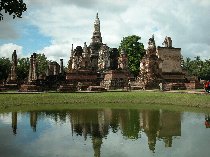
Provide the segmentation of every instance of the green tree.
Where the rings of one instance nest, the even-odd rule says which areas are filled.
[[[198,56],[193,60],[188,57],[184,60],[183,65],[183,69],[187,71],[188,75],[193,76],[195,76],[201,79],[206,79],[206,80],[210,79],[210,60],[204,60],[206,61],[200,60],[202,59]]]
[[[206,80],[210,80],[210,58],[209,60],[205,60],[202,70],[202,74],[201,78]]]
[[[128,137],[130,139],[139,139],[138,134],[140,130],[139,118],[139,114],[137,110],[126,110],[122,112],[121,113],[120,117],[123,121],[122,128],[121,128],[123,136]]]
[[[128,59],[128,67],[130,71],[135,77],[139,75],[139,71],[140,61],[144,55],[145,53],[144,47],[143,43],[140,42],[141,38],[141,37],[135,35],[131,35],[131,36],[124,37],[120,44],[119,49],[119,53],[122,49],[123,50],[127,53]]]
[[[37,72],[40,76],[40,74],[44,74],[45,73],[48,66],[49,61],[48,61],[46,56],[43,54],[37,54],[37,65],[38,63]]]
[[[182,65],[183,69],[188,71],[189,73],[190,68],[190,64],[191,60],[188,56],[185,60],[183,58],[182,63]]]
[[[0,21],[3,20],[3,16],[2,12],[3,10],[10,15],[13,15],[13,19],[17,17],[19,18],[23,18],[21,17],[23,12],[27,10],[26,4],[22,1],[24,0],[0,0]]]
[[[10,58],[6,58],[2,57],[1,59],[0,57],[0,81],[5,81],[7,78],[10,72],[11,64],[10,60],[8,59]]]
[[[29,67],[30,63],[29,58],[20,58],[18,59],[17,70],[17,76],[18,82],[22,82],[23,81],[28,77],[29,71]]]
[[[21,18],[23,11],[24,13],[27,9],[26,4],[22,1],[24,0],[0,0],[0,21],[3,20],[3,16],[2,12],[3,10],[10,15],[13,15],[13,19],[16,18],[16,17]]]
[[[29,72],[30,60],[29,58],[20,58],[18,59],[17,72],[17,77],[19,82],[21,82],[25,80],[28,76]],[[46,56],[43,54],[37,54],[37,71],[38,75],[43,74],[45,73],[48,65],[48,61]]]
[[[192,61],[191,67],[193,70],[192,74],[195,76],[201,77],[202,74],[201,74],[203,66],[203,62],[200,58],[199,56],[195,57],[195,60]]]

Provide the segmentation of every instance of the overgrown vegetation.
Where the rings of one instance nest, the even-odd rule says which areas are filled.
[[[144,47],[143,43],[140,42],[141,38],[141,37],[134,35],[130,36],[124,37],[120,44],[119,49],[119,53],[122,49],[127,54],[128,58],[128,67],[130,71],[135,77],[139,75],[139,69],[140,61],[144,55],[145,53]]]
[[[185,69],[190,76],[195,76],[199,78],[200,79],[209,80],[210,78],[210,59],[202,60],[200,60],[202,59],[198,56],[193,59],[192,59],[188,57],[184,60],[183,59],[183,64],[182,64],[184,71]]]
[[[10,60],[9,59],[9,58],[2,57],[1,59],[0,57],[0,82],[1,84],[1,80],[6,80],[10,72],[11,64]]]

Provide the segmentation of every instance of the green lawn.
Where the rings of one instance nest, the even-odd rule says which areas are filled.
[[[8,93],[4,94],[0,94],[0,112],[20,111],[41,110],[67,109],[70,108],[130,108],[162,108],[176,110],[189,110],[197,111],[195,110],[201,111],[200,110],[210,112],[210,95],[204,94],[197,94],[175,93],[158,92],[138,91],[133,92],[115,92],[93,93],[50,93],[28,94],[10,94]]]

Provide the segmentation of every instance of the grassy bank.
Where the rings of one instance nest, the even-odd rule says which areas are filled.
[[[200,94],[173,93],[157,92],[135,91],[137,92],[115,92],[93,93],[50,93],[28,94],[0,94],[0,112],[19,111],[19,110],[23,111],[38,110],[47,110],[75,108],[105,108],[109,107],[114,108],[163,108],[177,110],[195,110],[210,111],[210,95]]]

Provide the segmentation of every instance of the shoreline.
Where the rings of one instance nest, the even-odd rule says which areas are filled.
[[[114,92],[143,92],[141,91],[150,92],[159,92],[174,93],[178,93],[195,94],[203,94],[210,95],[209,93],[207,93],[204,89],[200,89],[184,90],[171,90],[161,91],[158,89],[153,89],[151,90],[130,90],[132,91],[124,90],[116,90],[100,91],[83,91],[67,92],[63,92],[51,91],[35,92],[27,92],[11,91],[0,91],[0,94],[34,94],[51,93],[58,93],[56,94],[63,93],[97,93]]]
[[[164,107],[170,110],[172,108],[176,110],[176,108],[192,108],[206,110],[210,110],[210,94],[202,90],[165,91],[162,92],[158,90],[147,90],[145,91],[133,91],[129,92],[125,91],[103,92],[87,92],[65,93],[50,92],[28,93],[10,92],[0,93],[0,112],[7,112],[15,110],[21,111],[40,110],[47,109],[45,110],[76,108],[124,108],[126,109],[148,107],[149,108],[160,108]]]

